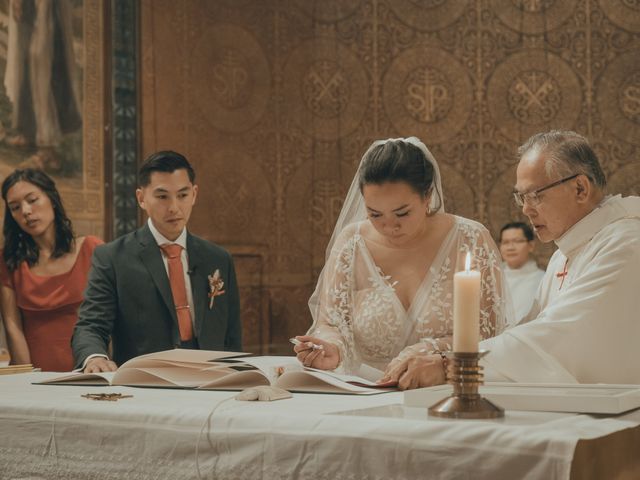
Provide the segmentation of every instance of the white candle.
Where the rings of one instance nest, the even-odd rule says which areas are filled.
[[[453,350],[456,352],[478,352],[479,334],[480,298],[480,290],[481,276],[480,271],[470,270],[471,259],[470,252],[467,252],[464,271],[457,272],[454,276],[453,332]]]

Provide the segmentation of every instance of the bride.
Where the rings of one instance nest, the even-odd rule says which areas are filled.
[[[445,213],[438,165],[426,146],[415,137],[374,142],[364,155],[346,198],[327,250],[326,262],[309,303],[314,322],[307,334],[296,337],[299,341],[294,350],[303,365],[373,378],[381,376],[381,371],[396,366],[413,353],[450,351],[452,342],[453,274],[462,269],[466,253],[471,252],[473,268],[481,272],[480,336],[485,338],[497,335],[505,324],[505,292],[499,252],[487,229],[473,220]]]

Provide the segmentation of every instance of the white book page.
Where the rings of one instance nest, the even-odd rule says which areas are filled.
[[[271,384],[275,383],[280,376],[286,372],[297,371],[302,371],[305,369],[295,356],[257,356],[253,357],[243,358],[241,362],[258,368],[268,379]]]
[[[306,371],[293,371],[284,373],[275,383],[275,385],[286,390],[304,392],[331,393],[370,394],[382,393],[386,390],[363,387],[351,384],[339,379],[333,374],[328,374],[325,372],[304,370]]]
[[[125,368],[141,366],[159,366],[150,364],[153,362],[159,361],[170,362],[175,362],[179,364],[194,364],[201,365],[203,368],[217,360],[234,357],[240,357],[251,354],[240,352],[214,351],[186,349],[173,349],[169,350],[142,355],[131,359],[124,363],[120,368]]]
[[[370,381],[375,382],[380,379],[384,376],[384,371],[380,370],[365,364],[362,364],[359,369],[358,376]]]
[[[265,385],[270,385],[268,378],[259,370],[248,370],[246,371],[239,371],[226,375],[223,377],[206,383],[199,386],[198,389],[209,389],[213,390],[217,389],[224,390],[239,390],[256,386]]]
[[[170,367],[180,367],[186,369],[202,369],[215,364],[215,362],[210,362],[206,361],[200,362],[190,362],[171,360],[148,358],[136,358],[124,363],[119,369],[138,368],[145,368],[149,367],[153,368],[169,366]]]
[[[116,372],[83,373],[79,372],[75,372],[36,383],[41,384],[54,384],[58,383],[62,384],[83,385],[110,385]]]
[[[376,383],[376,380],[382,377],[382,372],[369,366],[372,371],[381,372],[379,377],[376,372],[372,375],[375,380],[371,380],[359,376],[343,374],[339,374],[332,371],[327,371],[306,367],[305,370],[320,373],[324,375],[329,376],[339,381],[360,386],[375,388],[383,388],[392,387],[396,385],[395,383],[387,384],[380,384]]]
[[[197,370],[178,366],[161,366],[163,367],[137,368],[126,368],[117,371],[112,381],[113,385],[144,386],[174,387],[193,388],[223,377],[234,371],[226,368],[222,369],[201,369]]]

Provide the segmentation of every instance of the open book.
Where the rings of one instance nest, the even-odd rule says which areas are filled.
[[[77,385],[90,386],[105,385],[213,390],[239,390],[261,385],[273,385],[290,391],[301,392],[354,394],[376,394],[391,390],[394,385],[387,384],[379,385],[372,381],[353,376],[337,374],[303,367],[295,357],[247,357],[247,353],[178,349],[138,356],[126,362],[115,372],[89,373],[74,373],[39,382],[37,384]]]

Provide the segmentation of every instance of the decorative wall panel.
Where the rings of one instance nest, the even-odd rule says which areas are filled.
[[[261,251],[261,281],[269,299],[271,352],[288,350],[287,336],[305,331],[311,322],[306,303],[324,261],[326,244],[362,153],[374,139],[416,135],[426,142],[442,166],[446,210],[481,221],[495,234],[506,221],[524,218],[512,202],[517,146],[534,132],[555,128],[574,129],[590,137],[610,178],[611,192],[638,193],[640,180],[640,10],[636,2],[600,0],[241,0],[143,0],[141,6],[142,143],[144,155],[163,147],[183,151],[196,165],[200,192],[191,227],[196,232],[230,248]],[[545,264],[553,246],[539,246],[536,255]],[[258,307],[247,306],[255,317]]]
[[[138,3],[112,0],[112,43],[113,47],[112,60],[113,136],[113,155],[112,176],[113,208],[112,231],[106,233],[115,238],[135,230],[138,225],[139,209],[134,193],[137,185],[138,135],[138,74],[137,63]]]

